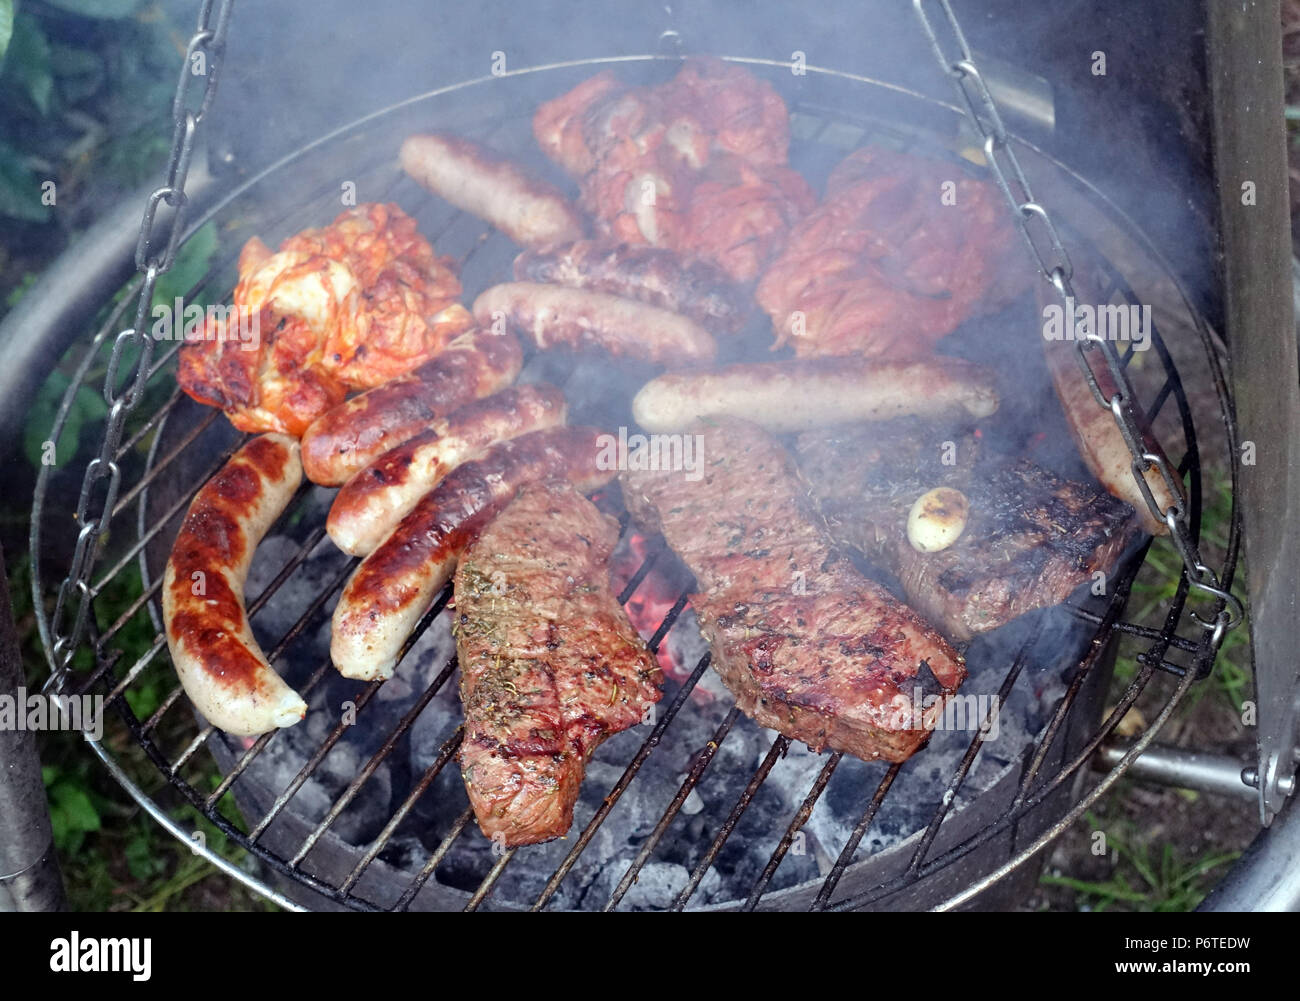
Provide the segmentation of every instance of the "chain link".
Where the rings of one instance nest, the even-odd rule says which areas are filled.
[[[951,77],[966,108],[969,121],[983,139],[983,151],[995,181],[1010,206],[1022,234],[1045,279],[1051,283],[1063,300],[1074,300],[1073,265],[1047,209],[1036,200],[1011,144],[997,107],[948,0],[913,0],[913,5],[943,73]],[[1183,564],[1190,588],[1214,597],[1221,606],[1212,620],[1204,619],[1193,610],[1190,614],[1207,632],[1208,649],[1216,652],[1226,632],[1240,624],[1244,612],[1240,600],[1220,586],[1216,574],[1203,563],[1189,526],[1180,483],[1164,458],[1147,451],[1134,406],[1134,394],[1115,344],[1095,333],[1075,343],[1078,359],[1097,404],[1110,411],[1132,456],[1131,468],[1147,506],[1157,520],[1166,524]],[[1147,481],[1147,472],[1156,470],[1176,504],[1162,511]],[[1110,393],[1103,389],[1088,359],[1099,351],[1116,390]],[[937,20],[946,25],[949,38],[945,46]],[[940,17],[932,18],[928,8],[935,6]]]
[[[135,265],[143,275],[132,326],[116,335],[108,362],[103,391],[108,410],[101,452],[86,467],[75,517],[79,529],[69,572],[60,585],[51,619],[53,686],[61,687],[72,657],[85,635],[92,599],[90,580],[100,542],[108,529],[121,483],[121,471],[116,458],[127,416],[140,404],[150,372],[154,341],[146,332],[157,280],[172,267],[183,230],[187,199],[184,190],[193,153],[196,132],[213,99],[234,0],[202,0],[195,31],[189,41],[172,102],[173,136],[163,185],[151,193],[143,213],[135,250]],[[164,201],[173,212],[167,222],[158,222],[158,209]],[[105,481],[102,502],[93,502],[98,482]],[[64,627],[75,598],[76,606],[69,629]]]

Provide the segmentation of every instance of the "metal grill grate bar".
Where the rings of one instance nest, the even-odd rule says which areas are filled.
[[[352,723],[340,721],[322,743],[270,809],[249,834],[250,840],[257,840],[316,769]],[[403,646],[398,656],[398,665],[427,628],[442,611],[450,597],[450,588],[445,588]],[[364,689],[352,700],[355,705],[355,713],[358,717],[386,681],[378,680],[367,683]]]
[[[658,744],[664,732],[675,717],[711,662],[711,654],[706,653],[700,660],[692,673],[682,685],[663,717],[657,722],[649,737],[645,740],[610,793],[605,797],[600,807],[530,909],[537,912],[544,908],[587,846],[640,769],[651,752]]]
[[[718,832],[710,846],[692,873],[687,883],[674,902],[671,909],[677,911],[683,910],[732,832],[752,800],[776,763],[785,754],[791,740],[783,735],[778,735]]]
[[[304,841],[298,852],[288,861],[291,866],[298,866],[315,845],[319,839],[350,803],[379,766],[392,752],[401,736],[407,732],[416,719],[456,670],[457,664],[454,656],[397,724],[381,746],[366,763],[353,781],[332,806],[326,816]]]
[[[605,912],[614,910],[626,894],[680,810],[686,799],[697,784],[741,713],[738,708],[733,707],[715,731],[709,742],[698,752],[690,770],[671,803],[627,870],[604,907]]]
[[[467,807],[457,819],[437,849],[432,854],[419,873],[397,901],[393,909],[397,911],[405,911],[445,856],[449,849],[472,818],[473,814],[471,807]]]
[[[400,824],[458,750],[463,740],[464,728],[462,724],[442,746],[435,760],[425,771],[418,782],[353,870],[340,886],[341,891],[350,892],[370,864],[384,848]]]
[[[902,767],[902,763],[894,763],[885,773],[865,811],[859,820],[819,891],[811,909],[816,911],[825,909],[830,898],[844,873],[852,862],[862,839],[865,835]],[[752,909],[757,903],[757,897],[751,896],[752,903],[747,902],[747,909]]]
[[[843,757],[843,753],[837,751],[828,756],[813,785],[795,814],[752,890],[742,909],[751,912],[758,904],[798,833],[807,822],[839,763]]]

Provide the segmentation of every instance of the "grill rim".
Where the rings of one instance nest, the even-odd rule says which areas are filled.
[[[474,78],[411,97],[365,116],[320,137],[279,160],[250,177],[224,196],[217,199],[206,211],[187,226],[182,242],[189,240],[199,227],[214,217],[238,198],[271,176],[305,156],[336,140],[342,139],[391,114],[435,98],[499,79],[522,76],[539,72],[591,66],[606,66],[628,63],[657,61],[670,62],[680,61],[680,57],[673,55],[642,55],[634,56],[597,57],[553,63],[511,71],[499,77],[491,76]],[[1045,153],[1034,144],[1016,136],[1016,142],[1043,158],[1049,165],[1062,172],[1085,192],[1086,196],[1101,202],[1113,220],[1117,222],[1128,237],[1135,240],[1141,248],[1174,284],[1188,316],[1192,318],[1198,332],[1219,400],[1227,432],[1229,449],[1235,451],[1236,444],[1235,413],[1231,398],[1226,391],[1226,385],[1218,352],[1219,345],[1216,336],[1192,302],[1178,277],[1172,270],[1166,260],[1152,244],[1144,232],[1119,208],[1089,181],[1055,158]],[[80,366],[57,415],[54,432],[56,438],[62,429],[76,391],[84,382],[84,375],[94,361],[98,348],[113,331],[124,308],[120,304],[92,341]],[[931,106],[941,108],[960,117],[963,111],[956,105],[891,83],[860,75],[808,65],[805,69],[810,73],[820,73],[843,78],[857,84],[865,84],[882,88],[922,101]],[[114,707],[138,743],[148,751],[154,744],[147,736],[163,712],[179,699],[178,693],[161,707],[151,720],[142,725],[135,717],[120,695],[134,675],[128,670],[128,676],[113,689],[118,696],[113,702]],[[1233,508],[1228,549],[1224,564],[1224,587],[1230,587],[1233,579],[1240,542],[1238,520],[1236,515],[1238,500],[1237,471],[1234,464],[1230,463],[1233,482],[1232,504]],[[249,851],[280,870],[276,863],[285,861],[267,854],[255,843],[244,845],[244,835],[231,824],[228,831],[218,819],[220,815],[213,807],[214,800],[210,798],[201,803],[197,800],[190,800],[193,805]],[[1165,647],[1166,652],[1170,644],[1185,650],[1190,642],[1177,636],[1174,631],[1181,619],[1187,591],[1186,576],[1182,576],[1175,600],[1171,604],[1171,616],[1173,626],[1160,631],[1160,639],[1169,641]],[[157,470],[153,465],[153,451],[162,439],[163,426],[171,407],[170,403],[151,415],[145,428],[137,431],[131,435],[124,449],[148,434],[150,426],[156,425],[154,441],[151,445],[149,463],[146,467],[145,477],[156,474]],[[38,558],[33,560],[33,590],[40,634],[48,659],[51,655],[48,617],[45,610]],[[38,480],[33,513],[31,536],[31,550],[34,556],[39,556],[44,496],[50,470],[42,468]],[[167,778],[172,785],[178,788],[187,800],[186,790],[195,792],[179,775],[180,769],[204,741],[200,738],[195,741],[180,760],[164,768],[165,756],[153,762]],[[313,885],[314,879],[300,869],[288,867],[282,873],[333,899],[338,890],[325,884]],[[1188,435],[1189,455],[1196,454],[1195,421],[1181,410],[1187,404],[1180,385],[1174,391],[1179,400],[1184,429]],[[134,502],[139,494],[142,520],[144,513],[144,495],[148,485],[147,481],[141,481],[125,497],[119,498],[113,514],[123,513],[127,504]],[[743,64],[789,69],[792,64],[775,60],[748,57],[722,56],[727,61]],[[1200,504],[1199,463],[1193,460],[1192,475],[1197,479],[1190,493],[1193,501],[1195,517],[1192,521],[1198,534],[1200,529]],[[103,676],[113,676],[115,662],[98,663],[83,688],[86,692]],[[280,903],[283,897],[264,884],[241,873],[237,878]],[[147,804],[137,795],[140,791],[134,783],[122,782],[127,791],[158,820],[161,812],[151,801]],[[360,898],[353,898],[348,894],[347,899],[336,901],[358,909],[375,909],[374,905]],[[1163,651],[1161,652],[1162,664],[1144,667],[1145,683],[1156,671],[1180,667],[1163,661]],[[155,360],[150,373],[151,377],[161,370],[177,349],[173,348]],[[150,588],[147,584],[140,600],[149,607],[151,617],[155,619],[155,626],[161,625],[156,620],[155,602],[150,596]],[[96,591],[129,563],[129,556],[123,558],[111,573],[105,575],[96,586]],[[1128,765],[1122,762],[1102,782],[1114,782]],[[1086,754],[1070,769],[1059,774],[1064,778],[1074,773],[1086,759]],[[1145,551],[1141,559],[1134,559],[1132,576],[1136,576],[1145,560]],[[1143,746],[1158,733],[1158,727],[1153,725],[1144,736]],[[484,895],[492,890],[493,881],[491,874],[479,891]],[[137,665],[141,671],[158,651],[155,643],[155,649]],[[1165,356],[1162,360],[1173,377],[1177,381],[1177,371]],[[96,753],[108,763],[112,755],[107,755],[102,747],[95,745]],[[510,860],[507,854],[493,870],[497,875]],[[219,856],[205,851],[215,863],[228,872],[229,867],[221,864]],[[144,540],[140,545],[138,556],[142,562],[149,540]],[[109,766],[121,783],[120,768],[115,767],[115,762]],[[1108,637],[1114,630],[1113,626],[1105,633],[1099,627],[1098,636]],[[1179,691],[1185,691],[1195,677],[1179,685]],[[172,824],[164,824],[174,834],[184,840]],[[104,631],[111,636],[116,627],[120,626],[120,621]],[[1168,704],[1162,718],[1166,718],[1176,701]],[[238,777],[237,773],[228,783],[223,783],[223,789],[229,787]],[[843,871],[848,872],[856,864],[850,860]],[[133,606],[134,610],[124,615],[123,619],[138,612],[138,607]],[[291,212],[301,207],[306,202],[296,202]],[[96,646],[100,645],[96,629],[93,638]],[[1104,730],[1098,737],[1098,744],[1108,731]],[[1204,672],[1199,669],[1188,674],[1199,675]],[[1046,753],[1050,744],[1045,746],[1039,757]],[[1099,782],[1097,796],[1104,790]],[[1141,627],[1126,623],[1135,631]],[[470,898],[471,906],[477,903],[476,898]],[[178,453],[185,445],[177,447],[174,451]],[[1114,607],[1122,611],[1122,602]],[[1034,739],[1036,746],[1042,734]],[[892,777],[887,773],[887,779],[892,783]],[[1137,755],[1130,753],[1129,760]],[[195,289],[203,287],[202,281]],[[178,397],[174,392],[172,402]],[[891,774],[896,774],[896,769],[891,769]],[[1182,645],[1174,640],[1181,639]],[[702,664],[699,670],[707,668]],[[833,902],[832,908],[838,909]]]

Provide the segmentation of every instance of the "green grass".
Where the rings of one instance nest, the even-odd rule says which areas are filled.
[[[1112,874],[1104,880],[1081,879],[1067,874],[1045,873],[1040,879],[1041,886],[1072,891],[1077,910],[1185,911],[1194,909],[1240,853],[1233,851],[1180,852],[1168,838],[1170,832],[1161,825],[1163,840],[1152,835],[1150,823],[1140,827],[1125,814],[1138,786],[1125,778],[1097,804],[1107,817],[1104,821],[1091,812],[1076,830],[1105,831],[1113,860]],[[1171,725],[1217,713],[1228,730],[1240,725],[1244,704],[1254,696],[1248,632],[1245,624],[1226,634],[1209,679],[1192,687],[1171,718]],[[1127,619],[1159,627],[1178,587],[1183,562],[1169,539],[1156,539],[1133,587]],[[1206,470],[1201,546],[1203,560],[1214,567],[1220,565],[1227,548],[1231,511],[1231,481],[1225,471]],[[1135,659],[1121,656],[1117,661],[1110,696],[1113,704],[1138,673]],[[1208,604],[1193,591],[1188,600],[1188,607],[1208,615]],[[1243,576],[1239,568],[1231,591],[1246,604]],[[1130,811],[1140,817],[1150,817],[1150,807],[1136,800]],[[1178,789],[1176,794],[1195,803],[1200,794]],[[1207,695],[1213,702],[1202,705]]]
[[[1125,910],[1163,912],[1192,910],[1203,900],[1224,867],[1239,858],[1240,852],[1207,853],[1194,858],[1185,858],[1168,842],[1155,847],[1130,821],[1123,820],[1110,824],[1124,833],[1107,832],[1107,845],[1115,860],[1114,873],[1105,881],[1091,881],[1046,873],[1039,881],[1046,886],[1060,887],[1075,891],[1081,910],[1100,911],[1112,909],[1118,904]],[[1106,830],[1106,826],[1090,812],[1086,820],[1096,830]]]
[[[1127,616],[1132,621],[1160,627],[1176,593],[1182,569],[1181,558],[1168,538],[1159,538],[1152,543],[1144,566],[1134,583]],[[1180,707],[1179,715],[1189,715],[1208,692],[1213,692],[1240,717],[1244,702],[1250,698],[1253,690],[1247,626],[1243,625],[1225,634],[1209,682],[1193,687]],[[1201,552],[1208,565],[1219,565],[1227,549],[1232,497],[1231,482],[1226,474],[1207,476],[1205,482],[1206,495],[1202,518]],[[1191,623],[1189,612],[1193,610],[1208,617],[1210,603],[1201,593],[1190,591],[1183,615],[1186,622]],[[1137,675],[1137,664],[1130,658],[1121,658],[1116,667],[1115,684],[1125,686]],[[1231,591],[1248,608],[1240,564]],[[1185,627],[1182,632],[1190,637],[1196,634]]]

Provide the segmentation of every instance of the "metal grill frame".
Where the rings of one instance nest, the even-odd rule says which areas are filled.
[[[836,886],[856,860],[857,850],[902,766],[889,767],[817,895],[813,908],[838,910],[866,906],[962,858],[1017,823],[1079,771],[1160,672],[1179,678],[1156,719],[1120,763],[1062,818],[1020,854],[943,905],[959,906],[1036,854],[1110,788],[1156,735],[1195,681],[1209,674],[1215,652],[1205,632],[1195,641],[1178,634],[1190,583],[1184,572],[1162,628],[1156,630],[1121,618],[1130,588],[1145,559],[1145,546],[1099,616],[1075,610],[1096,627],[1094,643],[1037,741],[1011,811],[998,822],[933,859],[927,856],[981,747],[988,719],[974,737],[904,874],[867,893],[835,897]],[[136,719],[123,694],[166,644],[160,631],[149,651],[122,672],[110,642],[127,621],[146,607],[158,626],[155,598],[161,582],[155,580],[116,621],[100,631],[95,615],[88,616],[96,666],[88,675],[66,679],[60,690],[67,694],[101,692],[174,791],[233,841],[274,871],[348,908],[364,910],[382,909],[352,891],[366,868],[456,751],[462,730],[454,732],[350,876],[335,887],[304,871],[301,862],[428,702],[454,673],[455,661],[448,663],[294,857],[286,859],[264,847],[258,840],[343,733],[340,723],[267,814],[245,832],[217,811],[217,803],[278,731],[259,738],[214,792],[205,795],[180,776],[182,768],[204,744],[212,728],[200,732],[174,761],[166,756],[150,736],[183,694],[179,684],[147,720]],[[1054,776],[1038,774],[1088,675],[1097,669],[1108,641],[1122,634],[1151,645],[1137,658],[1142,670],[1084,749]],[[710,662],[706,654],[678,691],[532,908],[543,909],[663,735]],[[242,183],[186,227],[182,243],[244,193],[277,172],[399,110],[495,81],[490,75],[418,95],[319,138]],[[263,880],[201,846],[140,787],[102,744],[91,742],[94,751],[133,798],[172,833],[227,874],[288,909],[301,906]],[[156,455],[163,423],[180,396],[179,389],[119,446],[119,458],[153,433],[145,477],[117,497],[105,524],[119,519],[178,454],[220,415],[215,410],[163,456]],[[1194,536],[1199,532],[1201,492],[1195,425],[1183,386],[1158,330],[1152,339],[1168,377],[1147,415],[1152,418],[1173,397],[1190,447],[1178,469],[1188,479],[1189,521]],[[662,818],[605,907],[615,908],[666,833],[740,713],[733,708],[700,754]],[[779,865],[829,783],[842,755],[830,753],[742,907],[754,910],[761,902]],[[673,905],[682,910],[789,740],[778,737]],[[49,470],[40,470],[32,518],[33,590],[41,638],[51,665],[56,663],[39,560]],[[1219,400],[1231,455],[1237,446],[1234,415],[1212,333],[1174,277],[1184,307],[1195,324]],[[1031,143],[1014,136],[1012,141],[1057,168],[1097,202],[1171,278],[1173,273],[1143,233],[1094,186]],[[130,303],[127,295],[96,334],[57,414],[54,436],[62,429],[76,392]],[[408,907],[472,817],[467,807],[393,908]],[[962,108],[881,80],[811,65],[806,70],[885,90],[960,115]],[[509,71],[506,79],[555,70],[678,59],[672,55],[657,54],[576,60]],[[91,587],[91,600],[134,559],[142,560],[149,540],[169,519],[147,529],[141,502],[137,541]],[[322,525],[249,607],[250,617],[264,606],[325,533]],[[1233,469],[1233,506],[1227,554],[1218,579],[1230,588],[1239,548],[1235,464]],[[504,852],[465,906],[472,911],[485,902],[517,851]],[[272,662],[318,614],[331,593],[326,590],[268,654]],[[683,592],[648,643],[656,649],[687,603]],[[653,549],[620,598],[625,602],[663,553]],[[405,653],[451,597],[445,588],[404,649]],[[792,63],[745,57],[721,57],[742,64],[790,71]],[[177,347],[149,363],[147,384],[165,370]],[[1003,683],[1003,696],[1016,681],[1031,641],[1013,663]],[[383,682],[363,686],[356,700],[359,715]],[[305,698],[331,667],[327,660],[300,689]],[[191,296],[234,257],[232,253],[190,291]],[[1134,298],[1117,274],[1110,290]],[[1190,665],[1168,659],[1171,649],[1191,656]],[[354,560],[335,582],[337,589],[355,564]],[[296,202],[286,215],[309,203]]]

